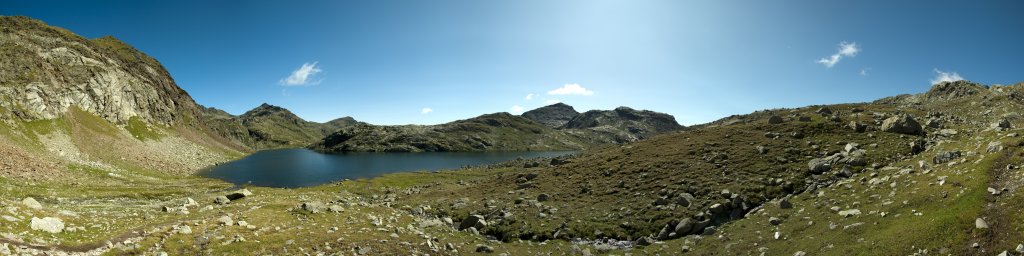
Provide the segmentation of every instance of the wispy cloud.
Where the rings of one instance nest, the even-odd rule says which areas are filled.
[[[545,104],[550,105],[560,103],[561,101],[557,99],[550,99],[545,101]]]
[[[859,74],[862,76],[867,76],[869,75],[868,71],[869,72],[871,68],[865,68],[861,69],[861,70]]]
[[[424,115],[433,112],[433,109],[428,107],[426,107],[421,109],[420,113]]]
[[[322,71],[318,66],[318,62],[313,62],[311,63],[305,63],[299,68],[295,70],[286,78],[280,80],[279,83],[284,86],[295,86],[312,85],[319,84],[322,80],[311,81],[316,75]]]
[[[953,81],[966,80],[956,72],[945,72],[937,69],[937,68],[933,70],[936,74],[936,76],[931,80],[931,84],[937,84],[943,82],[951,82]]]
[[[849,43],[844,41],[839,44],[838,52],[828,57],[819,59],[817,62],[824,65],[828,68],[830,68],[837,64],[842,58],[847,57],[855,57],[861,50],[855,42]]]
[[[533,99],[534,95],[535,94],[529,93],[531,94],[527,94],[525,97],[525,100],[529,101]]]
[[[593,95],[594,92],[587,89],[575,83],[570,84],[566,84],[562,87],[548,92],[549,95],[579,95],[588,96]]]
[[[518,105],[515,105],[510,108],[510,113],[513,114],[517,115],[522,113],[524,112],[524,108],[523,107]]]

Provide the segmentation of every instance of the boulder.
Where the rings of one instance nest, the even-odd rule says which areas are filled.
[[[975,222],[975,225],[977,229],[988,229],[989,227],[989,226],[985,220],[981,218],[977,218]]]
[[[833,112],[830,108],[826,107],[822,107],[815,111],[815,113],[821,114],[824,115],[829,115],[833,114]]]
[[[639,246],[647,246],[653,244],[654,240],[649,237],[645,237],[642,237],[636,240],[635,244]]]
[[[856,121],[850,121],[850,124],[849,122],[848,127],[856,132],[861,133],[866,131],[867,129],[867,125],[860,123]]]
[[[480,230],[487,226],[487,223],[482,215],[470,215],[459,224],[459,230],[463,230],[469,228],[475,228],[476,230]]]
[[[816,158],[809,161],[807,167],[808,165],[808,171],[813,174],[820,174],[831,170],[832,162],[827,159],[823,158]]]
[[[537,196],[537,201],[540,202],[544,202],[549,200],[550,199],[550,195],[546,194],[547,193],[542,193]]]
[[[792,203],[789,200],[787,196],[786,198],[779,199],[779,208],[784,209],[789,209],[793,207]]]
[[[933,157],[933,163],[936,164],[941,164],[949,162],[958,158],[962,156],[960,151],[945,151],[947,152],[942,152]]]
[[[770,217],[768,221],[769,221],[769,224],[773,225],[777,225],[781,224],[782,220],[776,217]]]
[[[478,243],[476,250],[476,252],[483,253],[490,253],[494,251],[493,247],[487,245],[479,244]]]
[[[217,219],[217,223],[224,226],[230,226],[234,224],[234,223],[231,217],[227,216],[222,216]]]
[[[717,215],[725,213],[728,210],[726,206],[722,204],[718,203],[715,204],[709,207],[709,210],[712,214]]]
[[[38,230],[51,233],[61,233],[64,229],[64,223],[61,219],[53,217],[49,217],[39,218],[33,217],[30,222],[30,226],[32,230]]]
[[[30,197],[25,197],[27,198],[23,199],[21,203],[25,206],[31,209],[35,209],[38,210],[43,208],[43,206],[37,201],[34,198]]]
[[[839,211],[838,214],[844,217],[849,217],[862,214],[860,213],[862,212],[858,209],[851,209],[847,210]]]
[[[784,122],[783,118],[779,116],[775,115],[771,115],[767,120],[768,124],[780,124]]]
[[[694,196],[688,193],[681,193],[677,199],[676,200],[676,204],[682,207],[687,208],[691,205],[694,200]]]
[[[923,130],[920,124],[910,116],[905,114],[902,114],[886,119],[881,126],[881,130],[886,132],[903,134],[914,135],[918,135],[923,133]]]
[[[675,237],[679,237],[691,234],[694,226],[694,220],[690,218],[684,218],[684,219],[678,222],[673,229],[672,234],[673,232]]]
[[[229,199],[225,196],[219,196],[215,198],[213,202],[216,204],[221,205],[223,205],[228,203],[232,200]]]
[[[227,198],[232,201],[240,199],[249,196],[253,195],[254,194],[247,189],[240,189],[226,195],[224,196]]]
[[[326,206],[321,202],[315,201],[311,201],[313,202],[305,202],[299,207],[303,210],[312,213],[318,213],[323,212],[326,208]]]
[[[996,122],[991,124],[990,127],[990,128],[997,129],[1008,129],[1012,128],[1012,126],[1010,122],[1006,119],[1001,119]]]

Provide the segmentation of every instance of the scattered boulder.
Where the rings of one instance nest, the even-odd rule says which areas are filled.
[[[779,116],[775,115],[771,115],[767,120],[768,124],[780,124],[784,122],[783,118]]]
[[[339,205],[330,205],[328,208],[329,211],[335,213],[339,213],[344,211],[343,207]]]
[[[990,125],[990,128],[995,129],[1001,130],[1004,129],[1008,129],[1013,128],[1011,124],[1008,120],[1004,118]]]
[[[217,223],[224,226],[230,226],[234,224],[234,223],[231,217],[229,216],[223,216],[217,219]]]
[[[905,114],[902,114],[886,119],[881,126],[881,130],[887,132],[903,134],[914,135],[918,135],[924,133],[921,125],[910,116]]]
[[[781,224],[782,220],[776,217],[770,217],[769,220],[769,224],[773,225],[777,225]]]
[[[867,125],[861,123],[856,121],[851,121],[847,126],[856,132],[861,133],[866,131],[867,127]]]
[[[23,199],[21,203],[25,206],[31,209],[35,209],[38,210],[43,208],[43,206],[37,201],[34,198],[30,197],[25,197],[27,198]]]
[[[318,213],[323,212],[326,208],[326,206],[321,202],[316,201],[312,201],[310,202],[305,202],[299,207],[303,210],[312,213]]]
[[[915,154],[915,155],[922,152],[926,149],[926,146],[925,141],[921,140],[915,140],[910,142],[911,152],[911,154]]]
[[[779,208],[784,209],[789,209],[793,207],[792,203],[789,201],[788,197],[786,197],[779,200]]]
[[[61,233],[64,229],[64,223],[61,219],[53,217],[49,217],[39,218],[33,217],[30,222],[30,226],[32,230],[38,230],[51,233]]]
[[[220,205],[228,204],[231,200],[229,199],[225,196],[219,196],[215,198],[214,199],[213,203]]]
[[[545,193],[542,193],[537,196],[537,201],[540,202],[548,201],[550,199],[550,195],[549,195]]]
[[[933,157],[933,163],[936,164],[941,164],[949,162],[958,158],[962,156],[960,151],[945,151],[947,152],[942,152]]]
[[[832,166],[834,162],[831,158],[816,158],[809,161],[807,167],[808,165],[808,171],[813,174],[820,174],[831,170]]]
[[[975,222],[975,227],[978,229],[988,229],[989,227],[988,223],[983,219],[981,218],[977,218]]]
[[[691,205],[694,200],[694,196],[688,193],[681,193],[677,199],[676,200],[676,204],[682,207],[687,208]]]
[[[476,252],[483,253],[490,253],[494,252],[494,251],[493,247],[487,245],[481,244],[477,244]]]
[[[487,223],[482,215],[470,215],[459,224],[459,230],[463,230],[469,228],[475,228],[476,230],[480,230],[487,226]]]
[[[833,112],[830,108],[826,107],[822,107],[815,111],[815,113],[821,114],[824,115],[832,115],[833,113]]]
[[[851,209],[847,210],[839,211],[838,214],[844,217],[849,217],[862,214],[860,213],[862,212],[858,209]]]
[[[247,189],[242,189],[235,191],[224,196],[227,198],[232,201],[240,199],[249,196],[253,195],[254,194]]]
[[[1003,149],[1002,142],[1000,141],[992,141],[994,142],[990,142],[987,147],[987,152],[991,153],[1000,151]]]
[[[639,246],[647,246],[653,244],[654,240],[649,237],[645,236],[640,238],[635,241],[635,244]]]
[[[727,210],[725,205],[718,203],[715,204],[709,207],[709,211],[713,214],[717,215],[720,214],[727,212],[725,211]]]

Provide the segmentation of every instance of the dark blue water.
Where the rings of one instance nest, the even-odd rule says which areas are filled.
[[[205,169],[198,173],[202,176],[220,179],[236,184],[247,184],[259,186],[292,188],[319,185],[345,179],[370,178],[389,173],[413,171],[428,171],[459,168],[464,166],[490,164],[511,160],[516,158],[551,157],[574,153],[570,151],[522,152],[436,152],[414,153],[362,153],[324,154],[305,149],[281,149],[260,151],[241,159]]]

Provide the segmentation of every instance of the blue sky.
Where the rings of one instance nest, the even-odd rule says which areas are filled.
[[[495,112],[529,110],[557,100],[583,110],[628,106],[673,114],[682,124],[695,124],[762,109],[873,100],[885,96],[926,91],[937,77],[961,78],[987,84],[1009,84],[1024,81],[1024,19],[1019,18],[1024,8],[1021,1],[564,1],[535,0],[499,1],[50,1],[0,1],[0,15],[27,15],[91,38],[113,35],[158,59],[198,103],[240,114],[264,102],[285,107],[306,119],[320,122],[343,116],[378,124],[434,124]]]

